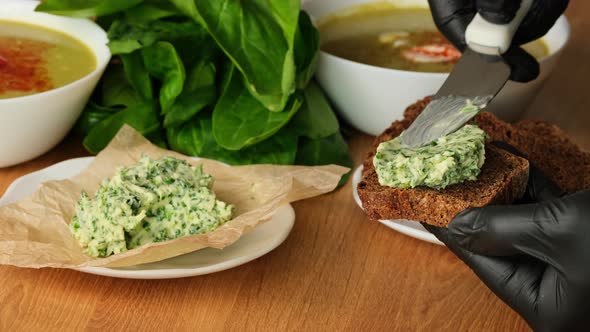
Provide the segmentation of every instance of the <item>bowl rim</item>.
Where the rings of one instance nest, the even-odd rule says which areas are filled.
[[[110,61],[112,56],[110,50],[107,45],[108,41],[107,33],[97,24],[90,19],[69,17],[62,16],[33,11],[40,2],[36,0],[4,0],[0,2],[0,8],[6,5],[19,7],[25,10],[32,9],[28,15],[43,17],[49,15],[60,20],[70,22],[74,24],[81,25],[93,30],[97,37],[92,44],[75,36],[65,30],[54,24],[34,23],[20,17],[9,18],[7,17],[0,17],[0,21],[17,22],[23,23],[50,29],[65,34],[71,38],[73,38],[88,47],[96,59],[96,65],[95,69],[86,75],[74,81],[60,87],[41,92],[23,96],[0,99],[0,106],[15,102],[31,101],[35,99],[49,97],[53,95],[61,93],[78,85],[83,84],[91,80],[97,75],[101,75]],[[13,110],[0,108],[0,113]],[[95,41],[97,46],[93,46]]]
[[[346,65],[352,65],[357,66],[366,70],[371,70],[377,72],[388,72],[400,75],[406,75],[439,78],[443,78],[449,75],[451,73],[443,73],[429,72],[413,71],[382,67],[363,63],[347,59],[324,51],[320,49],[319,54],[323,57],[327,58],[333,61],[339,61]],[[568,44],[571,38],[571,26],[569,20],[565,14],[562,14],[556,21],[549,31],[553,30],[559,25],[561,25],[564,32],[564,36],[556,48],[550,48],[550,53],[538,60],[540,64],[544,63],[558,56]],[[320,17],[311,16],[315,26],[317,26],[317,22],[328,16],[336,14],[339,10],[335,10]],[[340,10],[346,10],[356,7],[353,5]],[[304,4],[308,5],[314,0],[309,0]],[[423,7],[424,9],[428,9],[428,7]],[[375,0],[377,3],[379,0]]]

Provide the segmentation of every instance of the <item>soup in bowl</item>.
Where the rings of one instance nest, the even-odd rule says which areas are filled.
[[[361,5],[340,14],[329,15],[317,22],[322,38],[322,51],[348,60],[384,68],[420,72],[449,73],[462,55],[436,28],[428,8],[401,8],[389,2],[380,2]],[[538,59],[542,59],[549,54],[549,49],[542,38],[522,46],[523,48]]]
[[[460,52],[437,31],[426,0],[391,0],[387,1],[363,0],[311,0],[303,5],[313,18],[321,34],[321,47],[317,76],[318,80],[344,119],[359,130],[372,135],[380,134],[392,121],[402,118],[405,108],[419,99],[436,93],[460,57]],[[541,39],[528,44],[523,47],[538,59],[541,65],[541,76],[528,84],[509,82],[487,110],[508,121],[517,120],[538,91],[542,83],[549,74],[569,37],[569,26],[565,17],[561,17],[548,34]]]
[[[61,87],[76,81],[91,73],[96,67],[96,57],[89,47],[80,41],[64,33],[49,28],[22,22],[9,20],[0,20],[0,99],[16,98],[39,93]]]
[[[0,167],[11,166],[34,158],[48,151],[60,142],[74,125],[106,67],[111,57],[107,44],[108,40],[105,32],[91,20],[62,17],[34,11],[39,2],[26,0],[2,0],[0,4]]]

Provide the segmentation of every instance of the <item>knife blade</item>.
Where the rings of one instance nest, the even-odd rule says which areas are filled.
[[[455,131],[468,122],[490,103],[501,90],[508,80],[511,72],[510,67],[500,55],[481,54],[467,48],[449,76],[432,100],[406,131],[401,136],[401,143],[411,148],[417,148]]]
[[[445,82],[431,102],[412,124],[401,136],[401,143],[411,148],[416,148],[427,144],[460,128],[487,106],[505,85],[511,74],[511,69],[501,55],[507,52],[511,45],[515,33],[532,6],[533,0],[520,0],[520,7],[511,22],[507,24],[496,24],[486,21],[480,14],[476,14],[474,18],[468,26],[465,32],[466,49],[461,58]]]

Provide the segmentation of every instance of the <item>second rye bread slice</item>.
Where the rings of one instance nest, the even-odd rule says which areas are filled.
[[[450,186],[442,190],[421,187],[410,189],[400,189],[380,185],[373,164],[373,159],[377,146],[382,142],[387,141],[396,137],[412,123],[414,117],[410,116],[402,120],[395,122],[381,135],[376,140],[373,148],[364,164],[362,181],[358,185],[358,193],[365,211],[371,219],[377,220],[390,219],[403,219],[423,222],[437,226],[446,227],[455,216],[466,209],[494,204],[510,204],[522,197],[526,189],[529,172],[529,164],[527,160],[513,155],[508,152],[488,144],[486,146],[486,160],[476,181],[468,181],[464,183]],[[428,101],[422,101],[410,107],[424,107]]]

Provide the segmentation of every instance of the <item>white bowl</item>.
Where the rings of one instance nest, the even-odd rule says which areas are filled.
[[[0,99],[0,167],[5,167],[17,164],[34,158],[48,151],[60,142],[74,125],[106,67],[111,57],[110,51],[106,45],[108,41],[106,33],[96,24],[90,20],[62,17],[33,11],[39,2],[26,0],[1,0],[0,5],[0,20],[8,20],[28,23],[64,32],[79,40],[90,48],[96,57],[97,64],[95,70],[81,79],[65,86],[44,92],[28,96],[5,99]]]
[[[379,135],[395,120],[402,119],[405,108],[423,97],[435,94],[449,74],[414,72],[381,68],[351,61],[320,51],[317,79],[335,106],[340,115],[355,128],[370,135]],[[563,15],[544,38],[551,53],[541,60],[541,76],[528,84],[509,82],[487,110],[496,113],[499,117],[511,122],[517,120],[538,92],[543,82],[552,71],[558,58],[570,35],[570,28],[567,20]],[[346,8],[362,4],[385,0],[311,0],[304,3],[303,7],[315,21]],[[400,7],[428,7],[427,0],[386,0]]]

